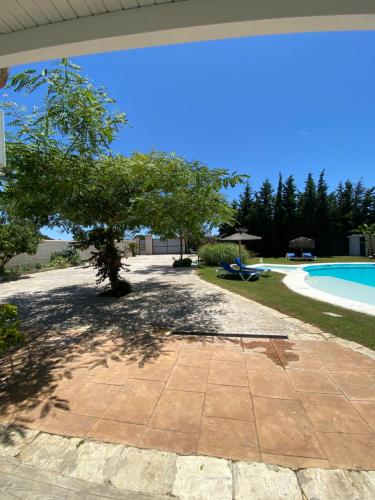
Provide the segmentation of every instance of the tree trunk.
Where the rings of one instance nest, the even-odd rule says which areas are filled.
[[[180,258],[182,261],[183,257],[183,236],[181,232],[179,236],[180,240]]]
[[[119,274],[121,269],[121,257],[115,243],[115,239],[109,239],[106,246],[105,251],[105,259],[107,263],[108,269],[107,274],[108,272],[108,278],[110,282],[111,289],[114,291],[117,289],[121,281]]]

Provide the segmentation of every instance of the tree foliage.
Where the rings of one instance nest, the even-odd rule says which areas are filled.
[[[30,222],[30,221],[18,218],[9,218],[5,212],[0,212],[0,273],[4,273],[5,265],[15,256],[22,253],[32,254],[36,253],[41,237],[37,227]]]
[[[340,182],[337,188],[333,191],[329,192],[325,177],[325,170],[320,173],[317,184],[310,173],[307,178],[303,192],[297,190],[293,176],[289,176],[284,182],[280,174],[275,194],[269,179],[265,181],[257,192],[252,195],[251,199],[247,200],[248,212],[244,213],[243,206],[239,208],[244,196],[248,198],[249,188],[245,189],[238,202],[234,201],[234,206],[236,210],[235,223],[221,227],[221,234],[232,234],[239,225],[244,226],[249,233],[260,235],[263,239],[259,244],[259,249],[263,255],[284,255],[288,247],[288,243],[291,239],[301,236],[310,237],[316,240],[317,251],[320,255],[339,254],[346,254],[348,242],[347,237],[349,233],[358,229],[361,224],[371,225],[375,223],[375,186],[366,188],[360,180],[355,184],[351,181]]]
[[[144,154],[138,153],[128,157],[112,154],[110,147],[120,128],[127,121],[124,114],[113,111],[114,102],[104,88],[94,86],[87,77],[83,76],[79,67],[64,59],[55,69],[38,73],[30,69],[11,78],[9,85],[17,92],[31,93],[40,88],[44,92],[43,105],[29,113],[13,103],[4,103],[12,133],[8,138],[7,149],[8,164],[2,170],[1,185],[5,199],[15,214],[29,219],[39,225],[59,226],[73,233],[76,247],[80,249],[94,248],[90,260],[97,270],[98,283],[109,280],[112,294],[118,296],[130,291],[130,286],[119,274],[124,269],[117,243],[124,238],[125,233],[134,232],[146,227],[163,236],[178,235],[181,239],[200,234],[207,228],[232,220],[233,212],[220,191],[243,180],[242,176],[231,174],[226,169],[210,169],[197,161],[190,162],[173,154],[158,153]]]

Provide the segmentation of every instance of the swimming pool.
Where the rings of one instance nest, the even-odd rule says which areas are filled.
[[[304,270],[308,272],[309,276],[316,277],[330,277],[372,287],[375,287],[375,264],[331,264],[329,265],[312,265],[304,266]]]
[[[300,266],[292,272],[288,272],[283,281],[292,290],[315,299],[327,302],[335,305],[370,314],[375,315],[375,264],[369,263],[337,263],[333,264],[309,264]]]

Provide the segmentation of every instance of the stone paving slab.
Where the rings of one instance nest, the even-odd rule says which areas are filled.
[[[374,485],[370,479],[370,477],[367,473],[341,470],[305,469],[297,472],[297,476],[301,489],[307,500],[373,500],[375,495]]]
[[[343,470],[305,469],[294,471],[290,469],[257,462],[234,461],[211,457],[195,456],[183,456],[173,453],[144,450],[88,440],[81,440],[39,433],[31,443],[25,440],[22,449],[16,453],[16,457],[9,456],[9,447],[0,446],[0,498],[47,499],[97,499],[102,498],[136,500],[167,500],[171,498],[202,500],[303,500],[373,500],[375,496],[375,471],[356,472]],[[20,450],[20,441],[16,446]],[[61,460],[56,459],[60,453]]]
[[[261,463],[253,463],[239,462],[234,464],[233,476],[234,480],[234,497],[238,500],[281,500],[285,499],[296,500],[301,500],[303,499],[296,475],[292,470],[288,469]]]

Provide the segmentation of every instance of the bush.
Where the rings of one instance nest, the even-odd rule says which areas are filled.
[[[68,266],[69,264],[69,262],[67,258],[60,255],[58,255],[52,254],[49,261],[49,266],[51,267],[64,268]]]
[[[137,255],[138,245],[136,242],[130,242],[128,245],[128,247],[131,252],[132,257],[135,257]]]
[[[22,342],[24,338],[19,329],[19,324],[17,307],[13,305],[9,304],[0,304],[0,354],[4,353],[8,347],[15,345]]]
[[[178,268],[191,267],[192,261],[192,259],[188,258],[184,258],[182,259],[174,260],[173,264],[173,268],[174,267]]]
[[[49,265],[53,267],[66,267],[69,265],[76,266],[81,264],[82,260],[78,251],[74,247],[69,246],[69,247],[63,250],[51,254],[50,258]]]
[[[200,259],[208,265],[217,265],[221,262],[225,262],[229,264],[233,263],[235,258],[239,256],[239,249],[237,244],[227,243],[209,243],[200,247],[198,253]],[[242,259],[244,262],[249,258],[249,254],[246,249],[242,246]]]

